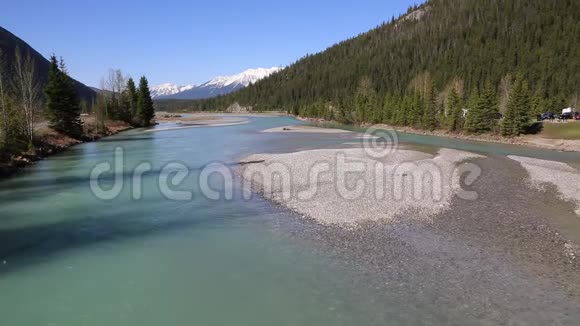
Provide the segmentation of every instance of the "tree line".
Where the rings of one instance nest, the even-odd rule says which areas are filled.
[[[320,53],[306,56],[285,69],[238,92],[217,98],[190,102],[190,108],[197,110],[221,110],[235,102],[260,110],[282,110],[310,117],[330,116],[341,121],[356,123],[385,122],[428,129],[444,128],[469,132],[494,132],[512,136],[526,130],[523,124],[529,124],[529,118],[544,112],[560,113],[563,108],[576,105],[580,89],[580,21],[580,2],[573,0],[552,1],[536,0],[431,0],[422,5],[409,8],[407,13],[389,21],[368,32],[335,45]]]
[[[429,74],[422,74],[403,96],[388,94],[382,98],[375,91],[367,77],[362,79],[351,103],[344,103],[337,108],[330,103],[316,103],[297,110],[295,114],[305,116],[336,120],[345,123],[386,123],[391,125],[406,126],[426,130],[444,129],[453,132],[462,132],[474,134],[487,133],[497,133],[508,137],[517,136],[532,129],[536,117],[544,112],[545,108],[541,103],[543,99],[530,93],[526,79],[520,74],[509,80],[510,90],[504,95],[500,95],[492,82],[487,81],[481,90],[475,88],[466,97],[461,79],[454,79],[443,92],[437,90]],[[500,102],[506,102],[505,108],[500,108]],[[355,108],[350,110],[345,108]]]
[[[25,152],[33,153],[37,148],[44,145],[44,135],[47,127],[62,135],[81,140],[95,135],[104,135],[108,133],[107,126],[108,121],[119,120],[136,127],[148,127],[153,123],[154,107],[146,77],[141,77],[137,86],[132,78],[126,78],[121,75],[116,76],[114,89],[100,92],[91,104],[79,99],[74,83],[67,70],[64,60],[52,54],[45,84],[43,84],[34,59],[29,53],[24,54],[17,46],[12,66],[7,64],[0,49],[0,164],[10,164],[15,155]],[[121,72],[115,70],[115,75]]]
[[[139,80],[138,86],[131,77],[124,76],[120,69],[110,69],[107,78],[101,81],[101,90],[92,106],[95,114],[101,123],[105,119],[122,121],[136,127],[148,127],[152,125],[155,114],[154,104],[151,95],[147,78],[143,75]],[[102,127],[102,123],[97,124]]]

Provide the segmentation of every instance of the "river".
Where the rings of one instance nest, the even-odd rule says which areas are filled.
[[[345,141],[332,135],[264,134],[260,130],[298,123],[295,119],[284,117],[249,117],[250,123],[232,126],[183,129],[158,132],[130,131],[95,142],[79,145],[27,168],[14,177],[0,183],[0,320],[3,325],[367,325],[403,322],[407,324],[423,324],[430,321],[447,321],[445,307],[433,312],[434,307],[424,307],[421,314],[406,302],[395,300],[383,287],[383,280],[365,272],[357,262],[344,257],[312,235],[300,234],[310,223],[255,196],[248,200],[235,196],[234,200],[210,200],[201,195],[197,185],[201,169],[210,162],[220,162],[230,166],[249,154],[264,152],[280,152],[334,145]],[[510,153],[576,162],[580,161],[576,153],[564,153],[418,136],[404,135],[401,140],[433,146],[446,146],[481,152],[493,152],[495,156]],[[113,162],[112,154],[118,146],[124,149],[123,190],[112,200],[97,199],[89,186],[90,171],[98,162]],[[166,199],[158,187],[159,170],[171,162],[187,165],[191,172],[177,188],[193,191],[193,198],[187,202]],[[133,199],[132,170],[144,161],[152,164],[152,171],[143,175],[141,199]]]

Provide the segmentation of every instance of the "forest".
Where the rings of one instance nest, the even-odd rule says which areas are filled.
[[[494,132],[506,136],[516,136],[525,131],[535,117],[544,112],[559,112],[566,107],[577,107],[580,85],[580,0],[545,1],[541,0],[431,0],[421,5],[409,8],[408,12],[372,30],[337,44],[318,54],[308,55],[275,74],[235,93],[211,99],[188,102],[159,102],[159,106],[165,109],[222,110],[235,102],[259,111],[282,110],[302,116],[330,119],[346,123],[384,123],[428,129],[442,129],[472,133]]]

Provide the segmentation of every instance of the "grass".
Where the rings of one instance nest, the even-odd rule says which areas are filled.
[[[559,139],[580,140],[580,121],[570,121],[566,123],[551,123],[545,122],[543,128],[541,135],[543,138]]]

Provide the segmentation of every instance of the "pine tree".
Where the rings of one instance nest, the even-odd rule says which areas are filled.
[[[409,98],[407,104],[408,107],[401,113],[405,115],[406,124],[417,128],[421,128],[421,123],[424,111],[424,103],[423,99],[419,93],[414,90],[412,94]]]
[[[62,80],[60,77],[60,72],[57,59],[55,55],[50,57],[50,63],[47,83],[44,89],[46,97],[46,107],[45,114],[49,121],[50,125],[53,129],[59,128],[62,124],[61,120],[62,120],[61,108],[63,107],[63,103],[61,103],[63,99],[63,93]]]
[[[546,108],[545,105],[546,105],[542,89],[538,88],[535,93],[533,97],[532,96],[530,104],[531,116],[534,117],[538,117],[542,115],[542,114],[546,112]]]
[[[472,96],[469,101],[468,114],[465,126],[466,131],[473,133],[483,133],[493,131],[497,125],[496,121],[498,116],[498,110],[497,97],[492,82],[486,82],[483,90],[478,97],[476,90],[472,91]]]
[[[426,130],[430,130],[431,131],[437,128],[437,107],[436,96],[434,86],[432,82],[425,95],[424,104],[424,109],[423,114],[421,120],[421,127]]]
[[[519,107],[519,134],[524,133],[527,131],[531,124],[530,122],[533,115],[531,109],[531,102],[528,83],[522,76],[521,79],[521,89],[518,107]]]
[[[477,88],[474,88],[471,92],[467,104],[467,115],[465,120],[464,127],[465,131],[471,133],[478,133],[477,121],[479,114],[481,100]]]
[[[131,119],[132,123],[137,124],[138,124],[138,106],[137,108],[138,100],[138,94],[134,80],[130,77],[127,81],[126,88],[126,98],[128,102]]]
[[[383,105],[382,114],[382,122],[390,124],[394,123],[398,109],[398,104],[395,99],[395,97],[390,94],[389,94],[385,96]]]
[[[377,106],[376,94],[373,88],[372,83],[368,77],[363,77],[360,82],[355,98],[356,120],[357,123],[370,122],[374,117],[379,116],[374,114],[375,110],[377,110]]]
[[[510,97],[509,96],[507,107],[501,125],[501,132],[502,136],[509,137],[515,136],[519,135],[519,127],[517,121],[518,120],[517,113],[518,110],[516,106],[516,102],[514,93],[516,92],[515,86],[514,89],[512,89]]]
[[[50,59],[50,64],[47,83],[45,88],[46,102],[46,113],[52,128],[69,136],[79,139],[82,135],[82,123],[80,117],[81,110],[77,94],[73,80],[69,77],[63,59],[59,62],[54,54]]]
[[[520,135],[520,134],[525,132],[529,125],[530,119],[530,101],[527,81],[523,77],[520,73],[518,75],[510,93],[505,116],[504,116],[501,127],[501,132],[503,136],[511,137]]]
[[[458,94],[455,88],[451,88],[451,89],[448,95],[447,107],[447,111],[449,116],[448,123],[448,131],[459,131],[463,129],[463,109],[461,99]]]
[[[497,124],[497,120],[499,117],[499,110],[497,98],[497,94],[494,86],[491,81],[487,80],[484,87],[481,98],[482,114],[480,125],[481,132],[488,132],[492,131],[496,128]]]
[[[138,108],[139,124],[144,127],[148,127],[152,125],[152,120],[155,115],[153,103],[148,85],[148,82],[145,76],[142,76],[140,80],[139,87],[137,107]]]

